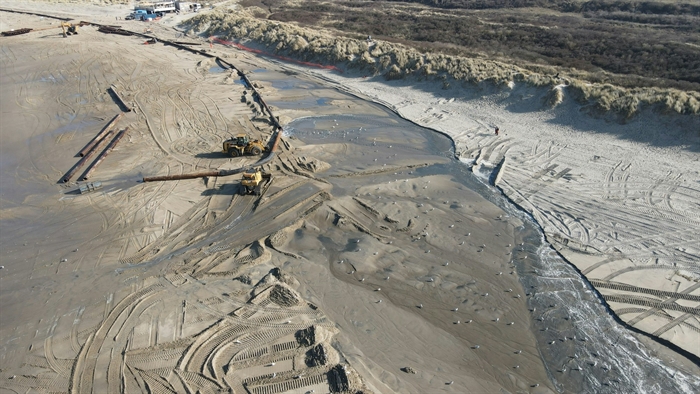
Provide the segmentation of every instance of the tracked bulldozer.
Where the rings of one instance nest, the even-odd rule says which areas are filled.
[[[246,134],[239,134],[231,139],[229,139],[223,142],[223,152],[235,157],[246,155],[259,155],[268,150],[260,140],[250,140]]]
[[[240,190],[240,195],[253,195],[260,196],[269,185],[272,179],[271,173],[266,173],[258,169],[252,169],[243,173]]]

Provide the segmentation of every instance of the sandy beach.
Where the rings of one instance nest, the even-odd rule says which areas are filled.
[[[0,90],[0,246],[3,251],[0,276],[0,392],[7,392],[460,393],[525,392],[691,392],[700,382],[699,257],[700,206],[700,122],[698,117],[643,112],[623,124],[590,116],[569,96],[553,110],[543,105],[549,90],[516,85],[506,88],[455,86],[445,89],[435,83],[382,78],[296,65],[185,34],[178,26],[187,14],[152,23],[118,20],[130,7],[3,1],[0,7],[110,24],[165,40],[188,42],[236,66],[235,71],[213,58],[132,36],[100,33],[95,26],[82,26],[77,35],[62,38],[57,19],[0,11],[0,31],[28,27],[38,31],[2,39]],[[223,141],[241,132],[266,142],[274,139],[276,127],[237,71],[248,77],[285,128],[275,157],[260,168],[272,176],[260,196],[241,193],[241,175],[143,183],[142,178],[254,166],[260,156],[233,157],[221,151]],[[83,147],[118,114],[115,130],[125,136],[86,180],[61,181]],[[99,191],[79,192],[88,182],[100,182]],[[110,86],[132,111],[124,112]]]

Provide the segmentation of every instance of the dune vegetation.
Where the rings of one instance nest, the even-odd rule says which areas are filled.
[[[390,80],[410,77],[419,80],[434,80],[442,83],[445,88],[460,83],[482,84],[488,83],[506,88],[522,83],[535,87],[552,89],[546,104],[555,105],[563,101],[563,89],[580,103],[590,105],[602,112],[611,112],[629,117],[644,107],[653,107],[662,111],[684,114],[700,114],[700,92],[655,86],[639,87],[627,87],[592,81],[586,71],[560,68],[553,66],[540,66],[534,71],[521,66],[477,56],[462,56],[436,52],[422,52],[416,48],[400,43],[374,39],[370,41],[352,34],[343,34],[337,31],[324,31],[293,23],[260,18],[268,14],[261,7],[250,7],[244,10],[230,10],[222,9],[216,12],[198,15],[186,22],[190,33],[214,35],[231,40],[246,40],[265,47],[268,51],[294,57],[302,60],[330,64],[340,64],[349,69],[372,75],[381,75]]]

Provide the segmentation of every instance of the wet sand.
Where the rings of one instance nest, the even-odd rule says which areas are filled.
[[[218,47],[215,53],[246,71],[286,126],[279,156],[264,168],[274,179],[262,197],[239,195],[238,176],[158,183],[138,183],[140,177],[236,167],[253,163],[255,158],[232,159],[219,152],[222,140],[241,131],[267,140],[273,128],[255,105],[242,99],[244,88],[236,76],[201,57],[159,45],[144,46],[141,39],[106,35],[85,27],[78,36],[65,40],[42,33],[3,41],[2,108],[2,249],[6,252],[0,277],[0,341],[2,345],[0,387],[7,392],[33,390],[88,392],[151,391],[318,392],[360,390],[364,392],[418,392],[575,391],[578,386],[614,391],[631,380],[619,364],[597,387],[571,372],[575,363],[569,355],[585,335],[566,327],[579,300],[568,300],[568,306],[536,296],[559,288],[529,281],[530,271],[539,269],[541,238],[528,217],[509,207],[499,192],[476,179],[469,168],[456,160],[452,140],[415,126],[378,106],[324,85],[321,81],[243,52]],[[105,187],[91,194],[75,194],[76,184],[57,182],[77,160],[74,156],[119,109],[105,89],[113,83],[135,109],[118,123],[131,131],[94,175]],[[547,327],[568,339],[563,350],[547,350],[538,311],[554,302]],[[665,371],[653,376],[665,390],[681,391]],[[41,22],[35,17],[13,15],[9,20],[22,26]],[[602,353],[599,366],[615,360],[618,353]],[[177,32],[157,26],[162,37],[177,37]]]

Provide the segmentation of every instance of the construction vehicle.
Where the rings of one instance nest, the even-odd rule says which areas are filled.
[[[66,22],[61,22],[61,27],[63,32],[63,36],[64,38],[70,35],[77,34],[78,34],[78,28],[81,24],[73,24]]]
[[[271,174],[263,172],[259,169],[251,169],[243,173],[240,190],[240,195],[254,195],[259,196],[263,193],[263,189],[268,187],[272,178]]]
[[[250,140],[246,134],[239,134],[235,137],[227,140],[223,142],[223,152],[230,154],[232,157],[236,157],[246,155],[259,155],[268,150],[263,144],[262,141],[256,140]]]

